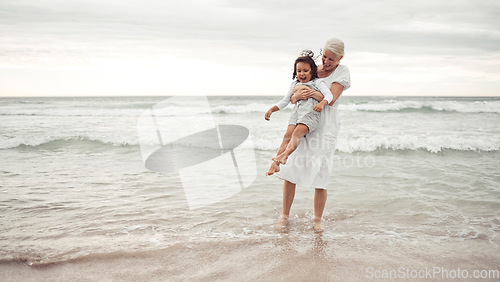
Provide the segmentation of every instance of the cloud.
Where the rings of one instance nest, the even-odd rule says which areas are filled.
[[[283,46],[299,48],[312,43],[319,47],[327,37],[338,36],[350,43],[353,51],[396,52],[414,52],[418,50],[442,52],[476,49],[490,52],[498,50],[500,34],[497,30],[500,23],[497,16],[500,11],[500,5],[493,1],[456,1],[451,4],[447,1],[352,1],[344,5],[335,1],[321,1],[311,4],[300,1],[135,1],[72,1],[51,0],[47,1],[4,1],[1,5],[2,16],[0,20],[2,33],[22,37],[48,36],[75,42],[115,41],[130,41],[143,40],[148,44],[156,45],[171,44],[206,44],[235,46],[264,49],[275,49]]]
[[[387,77],[403,74],[416,77],[420,71],[402,68],[424,63],[429,70],[453,69],[453,77],[448,79],[455,80],[472,69],[476,72],[475,80],[487,79],[498,84],[498,65],[490,62],[499,60],[500,52],[500,34],[498,30],[500,9],[499,1],[397,1],[389,0],[377,1],[355,0],[343,3],[335,1],[230,1],[220,0],[198,1],[194,0],[172,1],[148,0],[144,1],[52,0],[3,0],[0,4],[0,68],[20,67],[43,70],[114,69],[130,68],[129,77],[133,77],[133,68],[158,71],[169,68],[172,62],[183,65],[182,72],[201,77],[199,71],[208,72],[208,77],[221,77],[210,73],[210,69],[248,69],[244,73],[249,79],[258,78],[263,85],[286,83],[294,57],[303,49],[311,49],[317,53],[327,38],[338,37],[346,41],[346,55],[344,62],[362,77],[368,77],[373,70]],[[437,72],[434,76],[418,76],[431,82],[440,79]],[[277,77],[262,77],[263,72]]]

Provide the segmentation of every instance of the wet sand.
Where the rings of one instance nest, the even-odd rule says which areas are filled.
[[[472,276],[474,270],[500,270],[500,257],[494,253],[479,253],[474,250],[485,250],[484,244],[490,244],[481,240],[473,240],[464,245],[460,240],[444,242],[440,244],[417,244],[400,240],[380,240],[369,242],[343,238],[333,241],[323,241],[321,234],[315,234],[313,241],[302,244],[285,234],[279,239],[246,240],[225,242],[206,242],[174,245],[166,249],[155,251],[132,253],[118,253],[88,256],[64,262],[29,266],[27,262],[19,261],[4,261],[0,263],[0,281],[93,281],[97,280],[158,281],[179,280],[210,281],[219,280],[234,281],[302,281],[306,280],[339,281],[379,280],[388,275],[393,275],[391,280],[413,278],[428,280],[447,278],[454,280],[467,273]],[[449,274],[433,272],[439,269],[449,272]],[[480,281],[493,281],[496,279],[483,279]]]

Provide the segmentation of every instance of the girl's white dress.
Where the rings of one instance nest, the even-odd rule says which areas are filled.
[[[289,157],[285,165],[280,165],[280,171],[274,174],[278,177],[301,186],[316,188],[326,189],[328,184],[333,163],[333,156],[337,143],[337,139],[340,126],[338,111],[339,97],[333,106],[325,106],[321,113],[319,123],[317,129],[302,138],[298,147]],[[338,83],[344,86],[344,91],[350,87],[350,73],[348,68],[343,65],[339,65],[331,75],[323,79],[329,89],[333,83]]]

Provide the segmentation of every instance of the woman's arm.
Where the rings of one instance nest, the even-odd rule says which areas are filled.
[[[330,90],[333,96],[333,98],[332,102],[328,105],[332,106],[336,101],[339,97],[343,91],[344,90],[344,86],[336,82],[334,82],[331,87]]]
[[[318,91],[316,91],[305,85],[296,85],[294,88],[294,93],[290,99],[291,103],[294,104],[299,100],[311,98],[311,97],[316,100],[320,102],[324,99],[324,96]]]

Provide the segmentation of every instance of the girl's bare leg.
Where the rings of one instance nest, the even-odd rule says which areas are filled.
[[[316,232],[322,232],[323,230],[322,221],[322,217],[324,209],[326,204],[327,196],[327,190],[325,189],[315,189],[314,204],[314,225],[313,227]]]
[[[276,155],[277,156],[283,153],[287,147],[288,144],[296,127],[296,125],[289,125],[286,131],[281,144]],[[273,160],[273,162],[270,167],[268,171],[266,173],[267,176],[274,174],[276,172],[280,171],[279,167],[280,163],[276,161]]]
[[[289,142],[284,152],[272,159],[282,164],[285,164],[288,157],[291,153],[293,153],[298,146],[300,142],[300,139],[308,133],[309,133],[309,128],[304,124],[298,124],[292,134],[291,140]]]
[[[283,207],[282,214],[280,218],[280,222],[278,223],[278,227],[285,227],[288,223],[289,216],[292,204],[294,199],[296,186],[295,184],[285,180],[283,186]]]

